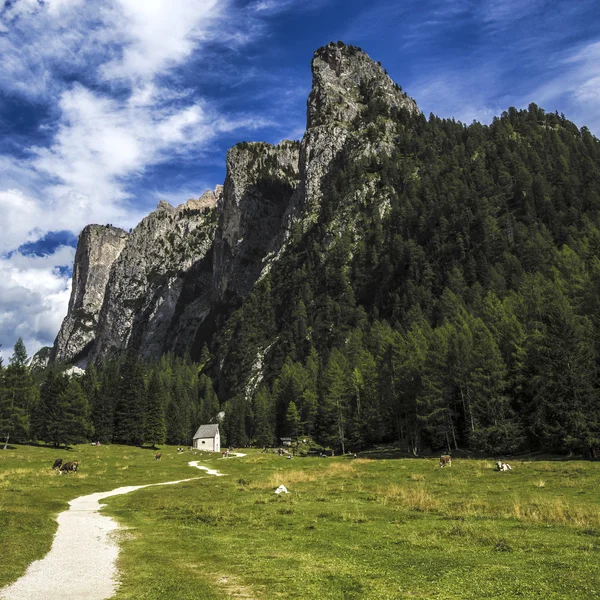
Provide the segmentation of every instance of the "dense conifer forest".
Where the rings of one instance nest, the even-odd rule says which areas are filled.
[[[28,370],[24,345],[18,343],[8,365],[0,367],[0,435],[13,441],[40,440],[56,445],[84,441],[188,445],[197,426],[225,413],[223,428],[227,443],[271,445],[283,436],[309,437],[322,446],[353,452],[382,443],[394,443],[409,453],[462,450],[492,454],[537,450],[592,455],[600,450],[600,142],[585,128],[579,129],[562,115],[548,114],[533,104],[526,110],[511,109],[486,127],[391,109],[374,97],[356,125],[374,145],[391,121],[398,130],[392,153],[370,153],[359,159],[350,141],[328,177],[318,218],[307,228],[298,224],[279,260],[205,345],[199,360],[167,355],[155,364],[143,364],[133,352],[89,369],[82,378],[69,378],[50,368],[39,383]]]

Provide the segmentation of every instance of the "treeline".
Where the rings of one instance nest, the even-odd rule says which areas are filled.
[[[299,432],[312,435],[325,444],[355,448],[382,442],[396,442],[408,451],[458,448],[492,453],[528,450],[592,454],[600,450],[600,143],[586,128],[579,129],[560,114],[546,114],[534,104],[527,110],[510,109],[489,126],[471,125],[390,109],[382,99],[372,96],[326,179],[318,222],[306,232],[298,224],[284,254],[229,321],[215,343],[220,368],[217,373],[218,395],[236,405],[235,439],[261,439]]]
[[[134,352],[108,362],[99,367],[89,366],[83,375],[67,375],[56,368],[49,368],[43,373],[41,382],[31,373],[24,344],[19,339],[6,369],[0,364],[0,433],[7,445],[10,441],[18,442],[39,441],[56,446],[93,441],[139,445],[145,444],[154,446],[165,443],[185,446],[191,444],[193,434],[201,423],[214,422],[220,410],[218,401],[210,379],[202,373],[203,363],[196,364],[187,359],[166,355],[157,364],[145,365]]]

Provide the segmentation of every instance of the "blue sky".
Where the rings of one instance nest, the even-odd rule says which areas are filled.
[[[421,0],[140,0],[8,0],[0,11],[0,332],[5,358],[18,336],[22,336],[31,352],[51,343],[66,312],[76,237],[83,226],[93,221],[131,228],[163,198],[176,205],[223,181],[225,150],[239,140],[260,140],[275,143],[285,138],[301,139],[304,127],[306,98],[311,86],[310,62],[314,49],[333,40],[358,45],[382,64],[424,111],[469,122],[475,119],[487,122],[510,106],[524,107],[533,101],[549,111],[558,111],[600,135],[600,11],[596,0],[561,1]]]

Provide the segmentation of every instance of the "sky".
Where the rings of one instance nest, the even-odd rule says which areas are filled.
[[[332,40],[357,45],[380,62],[426,114],[487,123],[512,105],[522,109],[532,101],[548,111],[562,112],[570,119],[600,136],[600,9],[594,0],[197,0],[0,0],[0,321],[0,354],[6,361],[18,336],[23,338],[30,354],[53,341],[67,310],[77,235],[88,222],[132,228],[163,199],[177,205],[224,181],[226,148],[240,141],[277,141],[302,138],[311,82],[310,63],[314,50]]]

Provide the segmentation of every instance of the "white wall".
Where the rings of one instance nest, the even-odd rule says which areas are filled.
[[[194,448],[203,451],[216,452],[220,452],[220,435],[217,431],[215,438],[199,438],[194,440]]]

